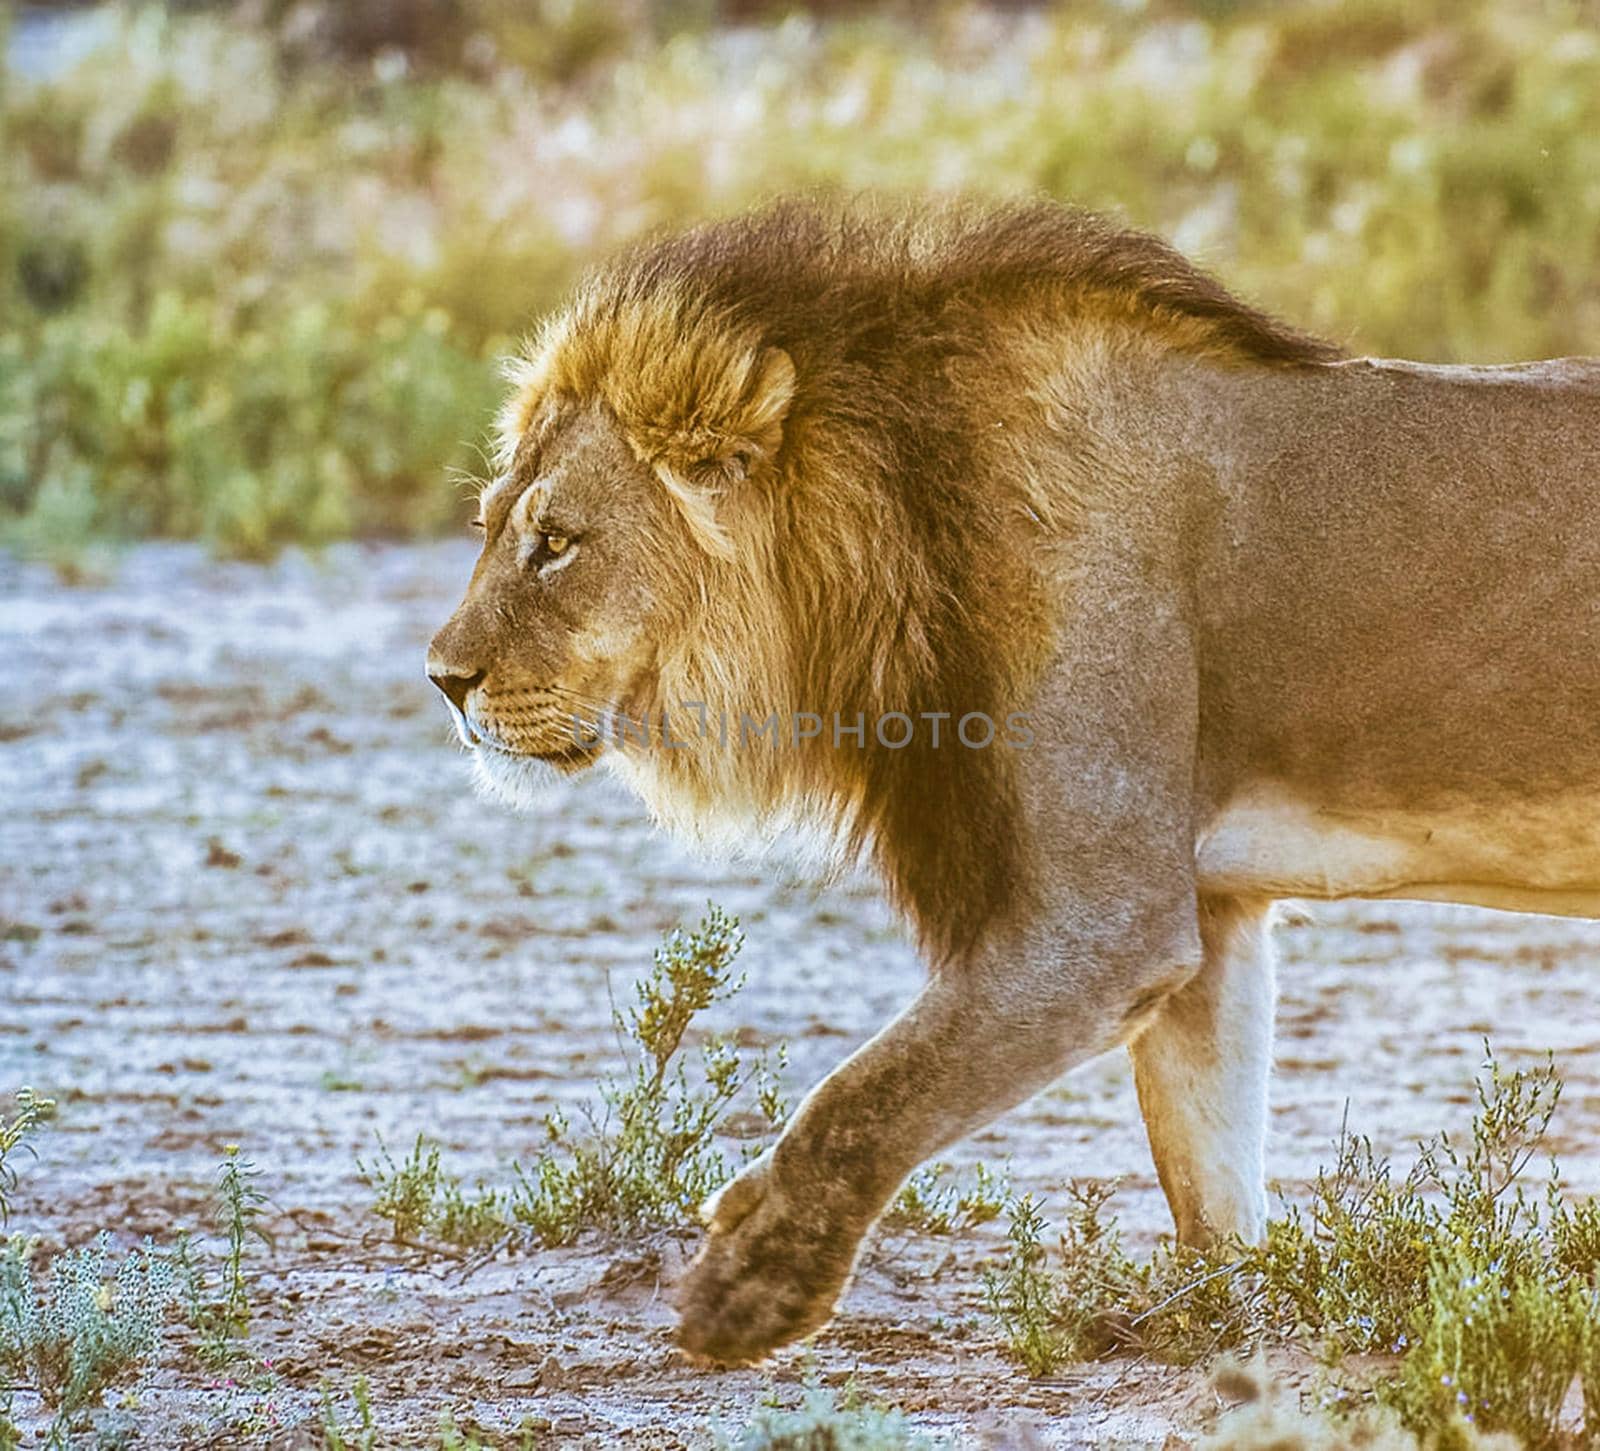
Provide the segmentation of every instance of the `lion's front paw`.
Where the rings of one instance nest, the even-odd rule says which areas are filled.
[[[816,1206],[800,1213],[774,1184],[767,1158],[756,1162],[706,1204],[705,1216],[711,1227],[702,1250],[691,1266],[679,1296],[678,1344],[694,1358],[730,1366],[753,1364],[775,1349],[815,1331],[827,1322],[851,1270],[859,1236],[829,1222]]]

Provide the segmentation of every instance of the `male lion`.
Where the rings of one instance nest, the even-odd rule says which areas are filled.
[[[1264,927],[1274,898],[1406,897],[1587,916],[1600,905],[1600,361],[1455,368],[1355,358],[1247,307],[1157,239],[1048,203],[895,208],[791,202],[636,248],[593,275],[514,368],[497,478],[480,501],[484,548],[461,607],[433,640],[428,661],[487,792],[521,806],[545,780],[608,760],[663,820],[698,833],[803,822],[872,861],[923,945],[931,975],[913,1004],[811,1092],[778,1142],[707,1205],[709,1236],[682,1289],[681,1345],[713,1362],[746,1363],[826,1322],[868,1228],[914,1166],[1094,1054],[1127,1043],[1156,1164],[1183,1240],[1260,1233],[1273,988]],[[968,716],[1018,727],[979,749],[952,732]],[[685,729],[687,702],[714,727]]]

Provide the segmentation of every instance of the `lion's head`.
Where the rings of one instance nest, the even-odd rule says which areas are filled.
[[[757,703],[747,686],[762,633],[773,668],[783,668],[758,557],[771,526],[758,518],[757,497],[770,486],[795,373],[785,351],[730,339],[723,357],[687,359],[688,338],[669,336],[649,307],[574,334],[570,320],[550,327],[536,355],[512,367],[517,386],[503,420],[499,475],[480,497],[477,520],[485,544],[464,600],[430,646],[429,673],[447,697],[462,741],[474,751],[480,785],[513,804],[527,805],[539,785],[608,757],[651,778],[653,805],[693,827],[701,813],[683,799],[683,787],[708,771],[708,746],[689,770],[649,771],[654,746],[700,719],[709,701]],[[609,358],[626,346],[677,378],[683,392],[640,399],[630,411],[607,385]],[[687,740],[665,749],[694,749],[701,741]]]
[[[485,541],[465,598],[430,646],[428,671],[448,699],[460,739],[474,752],[478,781],[489,792],[515,805],[528,805],[542,784],[593,765],[615,742],[617,720],[646,721],[659,704],[661,668],[676,635],[694,618],[706,582],[702,559],[705,543],[603,403],[547,403],[539,428],[521,433],[503,474],[481,495],[476,523]],[[733,460],[700,469],[739,467]]]
[[[1160,241],[1054,205],[883,210],[792,202],[637,247],[593,275],[512,367],[513,390],[501,420],[498,476],[482,497],[484,549],[463,604],[434,640],[429,663],[490,792],[523,803],[537,781],[605,759],[620,767],[660,818],[697,833],[802,818],[821,824],[848,850],[868,849],[934,956],[956,953],[1027,884],[1014,823],[1016,753],[994,738],[974,749],[954,734],[969,715],[997,724],[1024,710],[1055,638],[1049,551],[1071,528],[1095,458],[1060,472],[1077,401],[1052,393],[1044,378],[1065,354],[1059,326],[1076,319],[1193,353],[1291,363],[1325,356],[1327,348],[1241,305]],[[777,718],[778,730],[752,738],[741,726]],[[800,719],[830,727],[802,735]]]

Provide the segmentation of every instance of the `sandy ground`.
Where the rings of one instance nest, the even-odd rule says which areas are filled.
[[[1210,1424],[1218,1406],[1202,1372],[1111,1361],[1032,1383],[1003,1360],[982,1310],[981,1263],[999,1247],[998,1225],[950,1238],[881,1232],[831,1329],[759,1371],[715,1374],[681,1365],[668,1344],[675,1246],[594,1246],[505,1257],[470,1273],[383,1244],[355,1159],[428,1130],[465,1175],[500,1179],[537,1150],[548,1110],[585,1101],[618,1058],[609,1014],[665,930],[718,901],[744,921],[749,985],[713,1022],[752,1045],[788,1042],[795,1091],[850,1051],[916,989],[920,967],[868,882],[816,889],[779,870],[701,862],[651,830],[637,806],[602,776],[578,781],[540,816],[516,818],[474,800],[443,713],[420,674],[423,645],[465,581],[471,546],[347,548],[262,568],[215,564],[186,547],[147,546],[122,558],[110,583],[67,589],[43,570],[0,558],[0,782],[0,1091],[29,1083],[61,1104],[17,1195],[12,1228],[75,1244],[108,1227],[122,1244],[200,1223],[221,1145],[235,1141],[260,1166],[276,1247],[256,1256],[252,1350],[272,1371],[210,1382],[177,1350],[102,1421],[153,1447],[313,1445],[320,1383],[345,1402],[358,1375],[370,1380],[385,1447],[424,1444],[445,1410],[491,1439],[531,1415],[548,1444],[700,1446],[767,1398],[793,1402],[806,1375],[902,1406],[917,1427],[967,1445],[1183,1445]],[[1465,1126],[1484,1033],[1513,1065],[1553,1050],[1568,1082],[1553,1144],[1578,1188],[1600,1180],[1600,1043],[1588,966],[1600,926],[1448,909],[1373,904],[1329,907],[1279,933],[1283,965],[1271,1169],[1291,1196],[1327,1157],[1343,1115],[1390,1152],[1435,1129]],[[1065,1179],[1120,1177],[1118,1213],[1138,1245],[1166,1226],[1122,1055],[1089,1065],[977,1136],[954,1158],[1009,1164],[1012,1182],[1059,1205]]]

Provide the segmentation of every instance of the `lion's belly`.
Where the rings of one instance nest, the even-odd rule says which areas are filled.
[[[1311,805],[1268,787],[1254,787],[1232,798],[1203,828],[1196,843],[1199,889],[1220,894],[1331,899],[1353,897],[1431,900],[1522,911],[1600,918],[1600,799],[1590,794],[1514,805],[1460,807],[1445,811],[1335,809]]]

